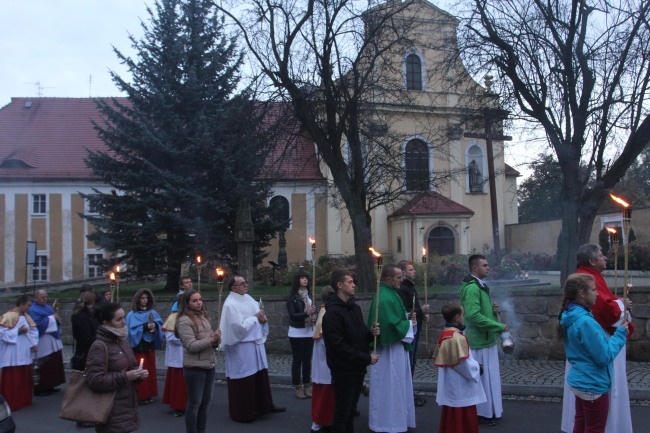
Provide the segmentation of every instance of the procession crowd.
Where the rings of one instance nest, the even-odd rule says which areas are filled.
[[[84,285],[71,319],[75,346],[72,369],[85,371],[86,384],[94,393],[114,393],[113,405],[105,423],[77,422],[77,428],[92,427],[99,433],[136,431],[140,425],[138,405],[151,404],[158,395],[155,351],[165,347],[166,377],[161,403],[169,405],[172,416],[184,416],[187,433],[206,432],[215,379],[216,349],[225,357],[229,415],[233,420],[247,424],[265,415],[286,411],[273,403],[265,347],[270,327],[262,304],[249,295],[247,280],[234,274],[227,283],[229,292],[218,318],[218,327],[213,329],[201,296],[188,277],[181,278],[177,301],[164,322],[155,307],[153,293],[145,288],[135,293],[128,313],[106,293],[97,295]],[[310,432],[352,433],[360,394],[369,395],[368,427],[374,432],[400,433],[416,427],[415,407],[427,404],[425,399],[413,393],[413,372],[416,364],[419,338],[432,313],[426,303],[421,305],[415,286],[416,271],[411,261],[382,266],[378,290],[365,319],[355,300],[355,274],[346,270],[332,270],[330,284],[322,289],[319,302],[310,295],[311,277],[300,271],[295,274],[286,303],[289,319],[288,336],[292,351],[292,380],[298,400],[311,399],[312,415]],[[632,433],[625,364],[625,344],[634,330],[629,316],[631,301],[612,295],[601,274],[607,261],[597,245],[584,245],[578,249],[578,270],[566,280],[557,336],[564,340],[567,362],[561,429],[566,432]],[[472,255],[468,261],[469,275],[463,280],[458,301],[446,304],[440,313],[446,323],[437,341],[432,361],[439,368],[436,401],[442,408],[439,433],[476,433],[482,423],[486,428],[499,422],[503,415],[498,352],[499,340],[509,341],[509,326],[500,321],[499,306],[492,302],[486,280],[491,270],[484,255]],[[15,307],[0,317],[0,389],[13,411],[31,406],[32,395],[49,395],[65,382],[61,337],[61,321],[55,304],[49,306],[46,290],[37,290],[32,303],[28,296],[18,296]]]

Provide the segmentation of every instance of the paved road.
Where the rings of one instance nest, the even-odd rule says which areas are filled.
[[[276,405],[287,406],[287,412],[269,415],[251,424],[243,424],[232,422],[228,416],[227,403],[227,391],[224,383],[219,381],[216,385],[209,420],[208,431],[223,433],[308,433],[311,427],[310,414],[310,400],[298,400],[294,397],[292,388],[284,385],[273,385],[273,393]],[[523,399],[518,398],[504,400],[504,417],[500,424],[493,427],[481,426],[481,432],[490,433],[558,433],[561,414],[561,403],[552,398]],[[72,422],[58,419],[62,391],[52,396],[44,397],[34,397],[34,406],[14,412],[14,416],[18,425],[17,433],[38,433],[93,432],[93,429],[77,430]],[[140,407],[142,426],[139,433],[184,432],[184,419],[171,417],[171,411],[158,400],[152,404]],[[416,408],[416,416],[418,427],[409,432],[437,432],[440,415],[440,410],[435,403],[435,397],[429,393],[423,394],[429,401],[424,407]],[[632,413],[634,429],[637,433],[644,433],[650,423],[650,410],[643,406],[632,406]],[[362,396],[359,407],[362,415],[356,420],[356,433],[370,433],[367,424],[368,399]],[[158,389],[163,390],[162,381]]]

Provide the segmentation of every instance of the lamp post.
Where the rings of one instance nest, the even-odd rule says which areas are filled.
[[[606,227],[607,232],[608,230],[610,243],[614,251],[614,270],[615,282],[614,293],[617,297],[618,283],[618,255],[619,239],[618,234],[616,229],[611,227]]]
[[[380,280],[382,265],[382,255],[372,247],[369,248],[370,251],[376,259],[376,274],[377,286],[375,308],[375,319],[374,323],[378,323],[379,306],[380,298],[380,286],[381,282]],[[377,337],[375,334],[374,341],[373,354],[376,354],[377,350]]]

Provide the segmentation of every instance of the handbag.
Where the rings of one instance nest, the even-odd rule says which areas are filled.
[[[86,372],[74,370],[72,372],[64,394],[59,417],[68,420],[87,423],[96,423],[103,424],[107,422],[113,406],[115,397],[117,390],[113,390],[108,392],[96,392],[89,387],[86,382]],[[108,370],[108,348],[104,343],[106,354],[105,374]]]

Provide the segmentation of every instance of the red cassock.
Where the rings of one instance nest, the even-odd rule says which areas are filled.
[[[314,383],[312,386],[312,421],[322,426],[330,426],[333,424],[334,404],[334,389],[332,385]]]
[[[165,386],[162,401],[163,404],[168,404],[172,410],[185,411],[187,404],[188,394],[182,368],[168,367],[165,382]]]
[[[479,427],[476,406],[457,407],[442,406],[441,418],[440,423],[439,433],[479,433]]]
[[[32,365],[24,365],[22,366],[11,366],[0,369],[0,394],[3,395],[13,412],[22,408],[32,406]]]
[[[149,373],[147,378],[141,382],[135,384],[138,401],[144,401],[157,396],[158,395],[157,380],[156,368],[155,351],[152,351],[146,352],[134,352],[135,355],[138,361],[144,359],[143,369],[146,369]]]

